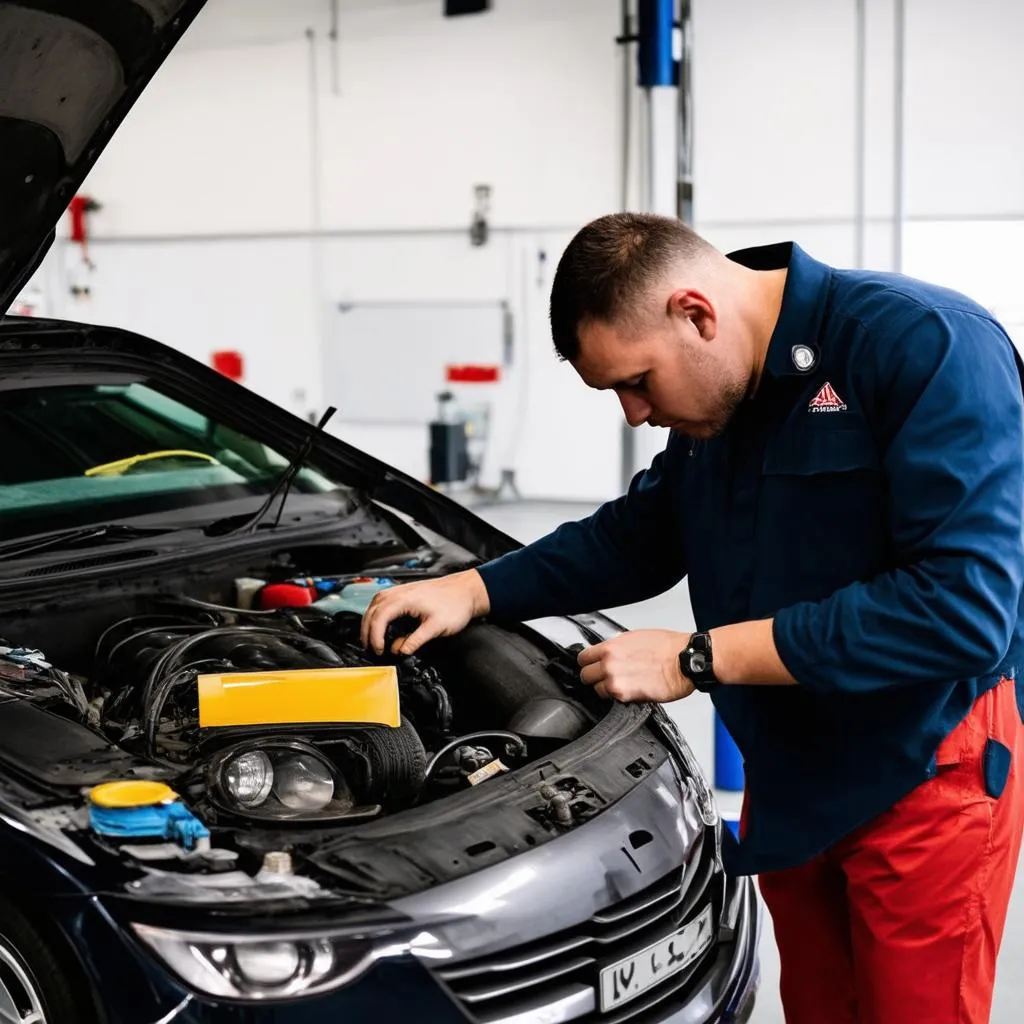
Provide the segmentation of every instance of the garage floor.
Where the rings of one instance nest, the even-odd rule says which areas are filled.
[[[1002,950],[991,1024],[1015,1024],[1021,1020],[1021,1007],[1024,1003],[1024,974],[1018,968],[1024,960],[1024,884],[1019,870]],[[584,516],[592,510],[590,506],[523,502],[482,506],[477,509],[479,514],[505,532],[523,542],[528,542],[548,532],[563,521]],[[622,609],[606,609],[622,624],[632,628],[669,628],[685,630],[694,626],[686,588],[684,584],[653,600]],[[669,706],[698,758],[711,776],[712,756],[712,719],[710,702],[698,696]],[[779,962],[770,930],[762,944],[763,990],[751,1024],[783,1024],[784,1020],[778,994]],[[726,814],[737,805],[735,794],[721,794],[721,802]]]

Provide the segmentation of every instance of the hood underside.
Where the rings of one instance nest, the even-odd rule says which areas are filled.
[[[90,169],[147,83],[204,4],[205,0],[23,0],[0,3],[0,311],[5,311],[38,264],[52,240],[55,226]]]

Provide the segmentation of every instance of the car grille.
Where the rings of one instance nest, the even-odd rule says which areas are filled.
[[[482,1024],[524,1024],[535,1019],[555,1019],[582,1024],[636,1024],[662,1016],[658,1011],[671,999],[682,999],[701,983],[715,957],[714,943],[697,961],[634,999],[606,1013],[599,1012],[599,971],[663,938],[698,915],[711,902],[716,922],[721,912],[723,876],[716,868],[713,833],[705,833],[684,869],[677,869],[633,896],[606,908],[581,925],[534,942],[442,969],[436,972],[472,1019]],[[548,1016],[559,1006],[557,1018]]]

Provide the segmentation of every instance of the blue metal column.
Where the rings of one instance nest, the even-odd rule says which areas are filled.
[[[675,19],[675,0],[638,0],[638,49],[639,85],[646,89],[659,86],[676,87],[673,53],[673,31]]]
[[[676,20],[676,0],[638,0],[638,81],[646,96],[647,129],[646,136],[648,155],[647,165],[648,179],[645,206],[648,211],[671,217],[678,217],[679,135],[679,114],[677,72],[673,49]]]

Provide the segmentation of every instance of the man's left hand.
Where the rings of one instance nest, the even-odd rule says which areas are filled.
[[[677,658],[688,644],[690,634],[666,630],[638,630],[624,633],[609,640],[583,650],[578,657],[583,683],[593,686],[598,695],[622,702],[669,702],[689,696],[694,690],[692,682],[682,675]]]

